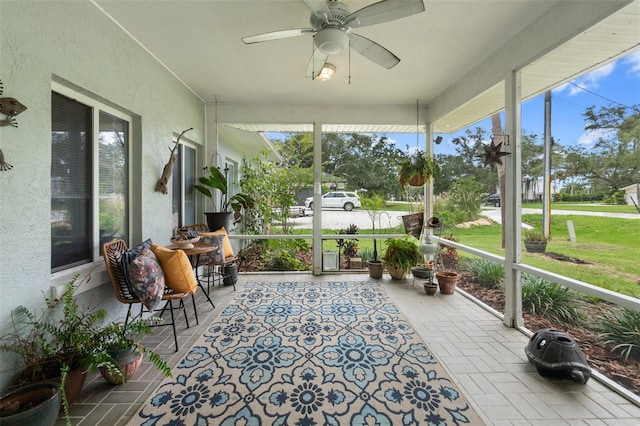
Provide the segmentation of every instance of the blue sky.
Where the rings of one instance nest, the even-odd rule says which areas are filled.
[[[556,142],[566,146],[580,144],[588,146],[598,139],[601,133],[585,131],[583,114],[588,106],[596,105],[596,111],[602,106],[616,106],[616,102],[627,106],[640,105],[640,50],[629,55],[578,78],[557,88],[552,91],[552,103],[551,132]],[[541,142],[544,135],[544,95],[541,95],[522,104],[522,122],[523,130],[528,133],[537,133]],[[395,140],[399,147],[416,147],[416,134],[387,134],[389,138]],[[450,135],[442,135],[444,140],[441,144],[433,146],[436,153],[451,153],[453,149],[449,141],[455,137],[465,135],[464,130]],[[490,118],[473,125],[469,128],[481,127],[490,132],[491,127]],[[577,85],[587,90],[579,89]]]

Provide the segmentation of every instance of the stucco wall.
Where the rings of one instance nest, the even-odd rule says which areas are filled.
[[[50,272],[50,174],[51,152],[51,85],[53,80],[70,85],[128,112],[134,117],[132,170],[133,193],[132,244],[148,237],[161,243],[168,242],[171,231],[171,196],[154,192],[154,187],[169,156],[172,136],[185,129],[193,127],[188,136],[195,144],[203,144],[205,134],[204,103],[89,1],[0,1],[0,74],[4,87],[4,97],[15,97],[29,108],[16,118],[20,128],[0,127],[0,145],[6,160],[14,166],[12,170],[0,172],[0,335],[5,334],[10,326],[10,312],[18,305],[33,307],[43,304],[43,293],[48,295],[52,284],[64,284],[72,273],[92,271],[91,287],[107,281],[103,266],[92,265],[52,276]],[[104,285],[83,294],[84,298],[109,309],[112,315],[119,315],[121,307]],[[12,357],[0,352],[1,362],[0,386],[5,389],[12,372]]]

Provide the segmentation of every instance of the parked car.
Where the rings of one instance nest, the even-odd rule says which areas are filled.
[[[361,202],[356,192],[336,191],[332,191],[322,195],[322,208],[342,208],[346,211],[350,211],[361,206]],[[309,208],[313,209],[313,197],[309,197],[305,199],[305,206]]]
[[[484,205],[492,205],[496,207],[500,207],[501,203],[501,199],[500,194],[495,193],[490,195],[482,200]]]

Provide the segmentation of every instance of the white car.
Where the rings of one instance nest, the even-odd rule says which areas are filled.
[[[350,211],[356,208],[361,207],[361,203],[357,193],[353,192],[339,191],[332,191],[334,192],[329,192],[322,195],[322,208],[342,208],[346,211]],[[305,199],[305,206],[309,208],[313,209],[313,197],[309,197]]]

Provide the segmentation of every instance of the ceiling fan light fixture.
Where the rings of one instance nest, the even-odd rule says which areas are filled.
[[[325,64],[320,72],[316,78],[317,79],[321,81],[326,81],[332,79],[333,75],[335,74],[336,68],[333,64],[327,63],[325,63]]]
[[[323,53],[327,55],[339,54],[349,46],[349,36],[343,31],[338,28],[331,28],[326,28],[318,32],[314,37],[314,42],[317,48]]]

